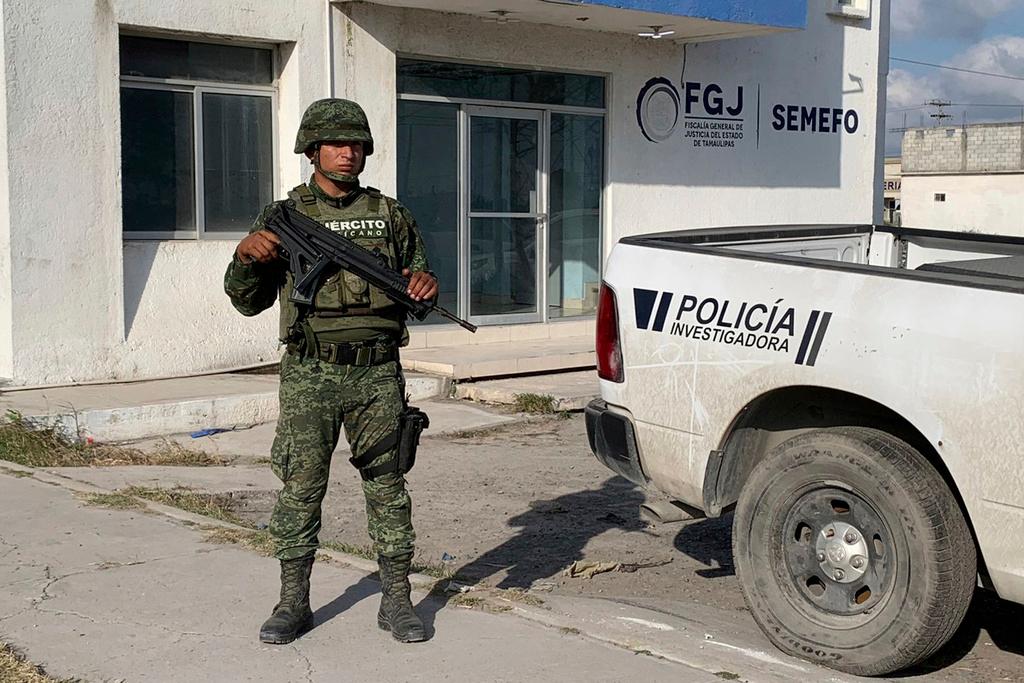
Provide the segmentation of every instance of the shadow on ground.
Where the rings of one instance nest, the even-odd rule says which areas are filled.
[[[976,646],[983,632],[987,633],[995,646],[1003,652],[1019,656],[1024,654],[1024,640],[1021,636],[1021,626],[1024,622],[1024,606],[1002,600],[992,591],[977,589],[963,624],[951,640],[933,656],[918,666],[890,677],[905,679],[910,679],[946,669],[968,658]],[[1015,677],[1000,680],[1024,680],[1024,675],[1017,664]]]
[[[686,523],[675,537],[674,546],[678,551],[708,567],[694,572],[704,578],[717,578],[735,575],[732,551],[732,513],[722,517],[702,519]]]
[[[356,583],[347,587],[343,593],[329,603],[318,608],[314,612],[314,629],[347,611],[365,598],[381,594],[381,587],[377,573],[363,577]]]
[[[620,477],[611,477],[597,489],[580,491],[548,499],[541,499],[531,502],[528,510],[509,519],[507,525],[519,529],[511,538],[457,569],[455,575],[461,584],[476,585],[496,574],[505,573],[495,586],[502,589],[516,588],[529,589],[535,582],[555,576],[575,561],[583,558],[585,547],[592,538],[612,529],[641,532],[648,525],[639,518],[639,507],[645,496],[635,485]],[[439,582],[428,597],[416,609],[432,634],[436,614],[446,606],[454,595],[445,591],[445,582]],[[547,548],[557,548],[557,552],[546,551]]]

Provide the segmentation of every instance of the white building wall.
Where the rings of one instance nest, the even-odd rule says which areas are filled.
[[[1024,237],[1024,173],[1019,173],[937,175],[903,175],[901,199],[903,223],[904,227],[976,232]],[[937,193],[945,194],[945,202],[934,201]]]
[[[475,17],[358,3],[341,5],[334,29],[340,49],[334,54],[338,95],[356,98],[366,107],[377,136],[375,166],[369,169],[366,180],[393,194],[396,188],[395,140],[396,98],[395,54],[609,74],[608,175],[606,194],[606,248],[625,235],[692,227],[785,222],[869,222],[880,218],[882,177],[879,106],[884,99],[888,36],[888,12],[875,0],[869,22],[849,22],[830,17],[812,2],[807,30],[760,38],[682,45],[621,35],[517,23],[496,25]],[[733,149],[696,149],[678,127],[671,139],[655,144],[643,138],[636,116],[638,92],[651,77],[664,76],[678,84],[682,80],[721,84],[728,99],[739,84],[745,87],[744,142]],[[860,122],[855,134],[794,133],[772,129],[774,104],[838,107],[857,110]],[[760,118],[756,108],[759,85],[761,96]]]
[[[0,68],[0,381],[13,377],[13,341],[11,255],[9,176],[7,122],[7,104],[6,69]],[[0,57],[6,62],[6,43],[4,36],[5,14],[0,10]]]
[[[873,220],[881,179],[877,110],[884,97],[886,23],[877,0],[869,22],[836,20],[813,2],[807,30],[763,38],[689,45],[536,25],[487,23],[473,17],[345,2],[331,12],[323,0],[241,3],[230,0],[68,0],[58,3],[4,0],[1,42],[5,59],[0,115],[7,116],[0,139],[0,201],[0,261],[0,375],[23,385],[95,379],[154,377],[258,363],[277,357],[275,310],[250,320],[237,315],[222,292],[221,279],[235,241],[123,241],[121,222],[118,36],[121,29],[184,37],[233,38],[279,44],[278,196],[305,178],[309,165],[291,153],[293,134],[305,105],[328,94],[357,99],[366,107],[378,141],[365,180],[393,194],[396,186],[396,53],[609,74],[606,247],[625,234],[723,224]],[[680,130],[670,140],[655,144],[644,138],[636,122],[637,95],[645,83],[655,76],[722,85],[728,98],[737,86],[745,87],[744,142],[733,149],[696,149]],[[773,131],[771,109],[774,103],[854,108],[861,116],[856,134],[792,133]],[[335,80],[329,78],[327,15],[333,16]],[[760,87],[760,117],[754,106]]]
[[[235,242],[123,242],[121,222],[118,38],[121,27],[158,33],[231,38],[283,44],[280,80],[279,194],[302,180],[306,167],[291,153],[292,135],[305,104],[327,94],[326,5],[322,0],[242,3],[226,0],[67,0],[57,3],[34,0],[4,0],[3,36],[6,68],[7,157],[9,201],[2,204],[10,216],[10,271],[0,255],[0,278],[14,281],[9,297],[0,285],[0,319],[9,306],[13,341],[8,345],[0,334],[0,372],[20,384],[55,383],[86,379],[156,376],[258,362],[276,356],[276,326],[272,312],[248,321],[237,315],[222,292],[221,278]],[[5,369],[4,352],[13,357]]]

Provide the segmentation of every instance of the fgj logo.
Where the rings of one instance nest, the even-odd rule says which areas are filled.
[[[718,84],[689,81],[681,83],[682,96],[675,84],[665,77],[656,77],[649,80],[639,92],[636,110],[638,124],[644,137],[652,142],[663,142],[671,138],[682,119],[686,139],[695,147],[716,148],[731,148],[744,139],[744,86],[737,86],[734,91],[728,91]]]
[[[638,95],[636,111],[638,124],[644,137],[651,142],[663,142],[670,138],[678,123],[680,112],[680,97],[678,91],[672,82],[664,77],[655,77],[646,82]]]
[[[702,298],[691,294],[680,296],[670,292],[634,288],[634,304],[637,328],[707,342],[740,346],[783,353],[789,353],[796,348],[795,364],[813,366],[816,362],[833,313],[813,310],[805,318],[792,307],[783,306],[783,298],[773,304],[729,301],[711,297]]]

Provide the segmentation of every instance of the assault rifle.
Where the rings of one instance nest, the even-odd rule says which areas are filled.
[[[281,239],[282,255],[289,260],[289,267],[294,279],[294,286],[290,299],[299,305],[312,306],[315,295],[325,276],[329,275],[332,267],[341,267],[383,291],[390,300],[406,308],[410,314],[418,320],[424,320],[430,312],[434,312],[458,324],[474,334],[478,328],[431,301],[416,301],[407,294],[409,279],[392,269],[382,254],[370,251],[303,214],[287,201],[275,206],[264,225]]]

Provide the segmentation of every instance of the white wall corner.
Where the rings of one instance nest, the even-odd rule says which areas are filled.
[[[13,326],[13,293],[12,282],[8,150],[7,125],[7,109],[6,44],[5,35],[6,25],[4,12],[0,9],[0,58],[4,59],[0,65],[0,384],[11,380],[14,375]]]

